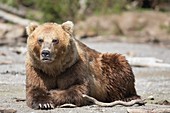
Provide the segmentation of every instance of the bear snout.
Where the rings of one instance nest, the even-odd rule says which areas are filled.
[[[52,60],[51,58],[52,54],[51,56],[51,51],[47,50],[42,50],[41,55],[41,60],[44,62],[51,62]]]

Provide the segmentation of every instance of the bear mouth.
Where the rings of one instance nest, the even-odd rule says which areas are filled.
[[[51,63],[53,61],[49,58],[45,57],[46,58],[42,58],[41,61],[44,63]]]

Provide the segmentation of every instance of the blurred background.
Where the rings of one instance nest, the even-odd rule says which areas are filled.
[[[90,47],[101,52],[120,53],[131,58],[139,57],[139,60],[135,60],[141,65],[131,65],[136,79],[135,86],[138,93],[142,98],[152,98],[152,101],[148,100],[146,106],[136,107],[134,108],[138,110],[145,110],[140,113],[146,112],[150,113],[151,112],[155,113],[163,111],[169,113],[170,111],[170,67],[170,43],[170,0],[0,0],[0,112],[8,112],[4,110],[12,109],[21,113],[32,112],[37,112],[27,107],[25,101],[19,101],[25,99],[25,82],[26,76],[24,63],[26,55],[26,44],[27,36],[24,28],[31,22],[36,22],[41,24],[45,22],[55,22],[60,24],[68,20],[74,21],[75,26],[74,33],[75,37]],[[49,111],[54,113],[59,112],[64,113],[74,111],[72,112],[93,113],[101,113],[106,112],[111,113],[116,112],[122,112],[124,113],[128,111],[129,107],[123,107],[117,106],[109,108],[101,107],[84,107],[73,109],[56,109]],[[132,111],[130,113],[141,112],[139,111]]]
[[[101,40],[99,41],[107,40],[111,40],[121,42],[150,43],[158,44],[162,46],[170,47],[170,1],[168,0],[0,0],[0,45],[8,45],[12,46],[21,45],[25,44],[26,40],[25,28],[30,22],[35,21],[39,23],[49,22],[53,22],[62,23],[65,21],[70,20],[75,23],[75,37],[79,39],[83,39],[88,38],[92,40]]]

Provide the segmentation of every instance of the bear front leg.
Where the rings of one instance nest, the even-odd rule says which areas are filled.
[[[47,84],[48,80],[43,77],[42,73],[32,67],[27,65],[26,68],[26,100],[27,104],[30,108],[37,109],[52,109],[54,108],[54,104],[52,99],[49,93]],[[45,82],[46,80],[46,84]]]
[[[59,106],[65,104],[75,104],[76,106],[80,106],[89,104],[89,102],[88,101],[84,99],[82,95],[84,94],[88,95],[88,89],[86,85],[76,85],[72,86],[69,88],[65,90],[51,90],[50,93],[51,97],[55,100],[54,101],[55,106]]]
[[[26,97],[27,105],[32,108],[35,109],[53,109],[54,107],[54,105],[51,97],[47,91],[41,88],[35,87],[29,87],[31,88],[27,88],[27,93]]]

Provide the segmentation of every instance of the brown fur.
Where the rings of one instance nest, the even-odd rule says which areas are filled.
[[[117,100],[123,100],[127,101],[133,99],[140,98],[136,93],[134,82],[135,82],[133,73],[131,68],[123,55],[117,54],[103,54],[87,47],[87,46],[72,37],[72,27],[69,23],[65,23],[60,25],[53,23],[45,23],[47,24],[40,25],[34,28],[33,32],[28,32],[29,37],[28,38],[27,47],[28,49],[26,61],[26,100],[28,106],[34,109],[38,109],[40,104],[52,104],[56,106],[67,103],[71,103],[80,106],[90,104],[82,98],[82,93],[93,97],[100,101],[107,102],[111,102]],[[59,44],[52,47],[53,57],[53,62],[49,63],[42,63],[39,57],[42,47],[37,42],[38,37],[45,37],[44,40],[49,41],[56,36],[59,40]],[[30,25],[27,30],[31,27],[31,31],[33,28]]]

